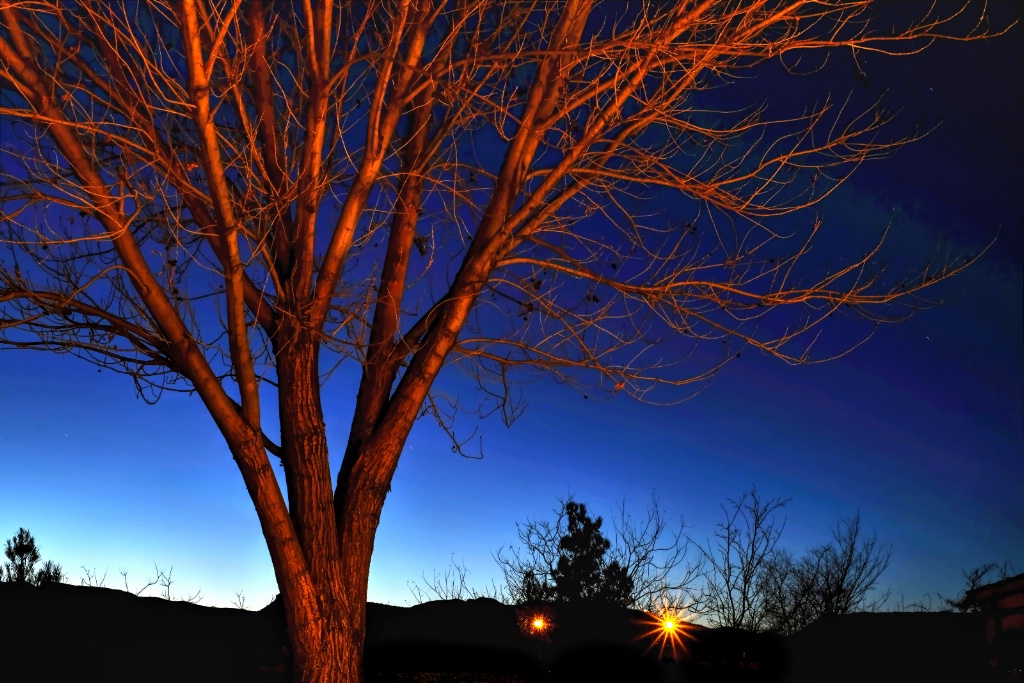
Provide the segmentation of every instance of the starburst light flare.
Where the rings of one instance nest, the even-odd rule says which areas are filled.
[[[672,600],[662,597],[660,607],[646,614],[640,625],[645,629],[639,637],[649,641],[645,654],[651,651],[654,647],[658,647],[658,659],[662,660],[667,656],[676,662],[686,650],[685,640],[691,637],[691,626],[685,619],[685,607],[678,605],[678,599]]]

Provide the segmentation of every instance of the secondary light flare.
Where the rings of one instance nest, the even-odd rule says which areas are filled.
[[[521,634],[532,638],[548,640],[555,626],[554,611],[548,606],[533,606],[517,609],[517,618]]]

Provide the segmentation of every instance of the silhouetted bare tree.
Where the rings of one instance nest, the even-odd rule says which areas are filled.
[[[986,563],[969,570],[962,570],[965,582],[965,588],[954,598],[947,598],[939,595],[946,609],[959,612],[972,612],[980,610],[980,606],[971,600],[969,596],[970,592],[984,585],[1008,578],[1013,573],[1012,564],[1005,562],[1001,565],[994,563]]]
[[[684,521],[681,516],[675,526],[671,525],[657,498],[653,496],[643,518],[635,518],[627,512],[625,501],[620,505],[618,515],[613,521],[614,532],[611,548],[611,557],[624,567],[633,584],[631,607],[653,612],[659,611],[667,604],[686,606],[692,602],[694,585],[703,571],[703,561],[700,553],[691,553],[691,544],[684,532]]]
[[[833,533],[832,543],[812,549],[808,558],[808,566],[812,564],[821,614],[845,614],[854,611],[874,611],[888,599],[888,593],[884,592],[869,600],[868,595],[874,588],[880,576],[889,566],[893,550],[891,545],[879,544],[876,534],[866,537],[861,532],[860,516],[858,512],[853,518],[840,521]]]
[[[185,391],[202,401],[227,443],[256,509],[281,590],[296,680],[352,683],[360,678],[369,564],[380,513],[409,431],[419,415],[433,416],[461,449],[452,421],[459,406],[432,388],[444,364],[457,361],[475,374],[486,403],[460,407],[514,419],[520,408],[508,386],[511,371],[536,367],[568,382],[659,399],[658,390],[703,382],[747,345],[792,363],[824,360],[848,349],[814,347],[818,326],[836,312],[867,321],[863,333],[926,304],[923,291],[962,269],[964,262],[936,263],[900,278],[882,272],[878,240],[853,245],[840,269],[815,260],[810,246],[825,227],[820,217],[802,216],[863,162],[890,154],[920,132],[888,137],[896,116],[877,103],[858,110],[827,98],[796,118],[747,101],[733,111],[711,111],[700,93],[741,90],[759,63],[779,59],[790,69],[830,50],[855,63],[858,52],[913,53],[945,34],[971,39],[993,34],[984,24],[926,9],[910,23],[875,22],[868,0],[641,3],[378,0],[356,3],[42,0],[0,4],[0,175],[0,346],[67,352],[130,376],[148,402],[168,391]],[[355,407],[339,473],[332,478],[320,391],[336,363],[360,365]],[[266,433],[262,409],[274,406],[279,432]],[[272,455],[283,466],[285,497],[272,468]],[[686,201],[667,216],[647,207]]]
[[[833,532],[833,538],[830,543],[811,549],[807,555],[796,560],[786,551],[777,551],[764,566],[758,581],[765,605],[765,617],[762,627],[784,633],[795,633],[821,616],[846,614],[851,612],[877,610],[888,598],[888,593],[881,593],[870,600],[867,596],[889,564],[892,553],[891,546],[879,545],[876,535],[866,538],[862,537],[859,513],[851,519],[841,521]]]
[[[814,620],[816,612],[813,602],[815,590],[812,575],[804,571],[803,560],[797,560],[787,549],[777,549],[767,561],[763,567],[758,578],[759,588],[764,600],[764,618],[760,626],[764,629],[786,634],[795,633]]]
[[[725,626],[756,631],[763,629],[767,615],[766,596],[761,585],[764,572],[775,556],[775,549],[785,525],[785,520],[777,521],[775,514],[788,503],[789,499],[775,498],[763,500],[754,487],[736,499],[730,499],[728,506],[721,505],[726,518],[717,525],[713,542],[700,546],[705,562],[703,572],[704,582],[699,597],[691,608],[695,612],[704,614],[713,626]]]
[[[412,581],[407,583],[417,603],[421,603],[431,600],[461,600],[487,598],[503,602],[508,602],[509,598],[502,587],[492,584],[490,589],[479,589],[471,585],[467,581],[468,570],[465,564],[457,562],[453,558],[450,566],[441,574],[435,571],[431,579],[427,579],[425,573],[421,576],[423,583]]]
[[[139,588],[131,588],[128,581],[128,571],[123,569],[119,572],[123,578],[125,591],[135,595],[140,596],[153,586],[158,586],[162,589],[160,597],[169,601],[173,600],[197,604],[201,602],[203,596],[201,590],[197,590],[193,593],[182,597],[175,597],[170,590],[174,582],[173,577],[173,567],[166,571],[163,570],[154,562],[155,577],[146,580]],[[95,571],[90,577],[87,572],[87,577],[95,581]],[[82,585],[87,585],[84,580]],[[102,582],[96,584],[102,586]]]

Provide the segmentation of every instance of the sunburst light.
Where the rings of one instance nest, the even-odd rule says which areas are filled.
[[[639,637],[649,641],[645,653],[657,647],[659,660],[664,659],[667,652],[673,661],[677,661],[686,650],[685,640],[692,637],[690,633],[692,627],[684,618],[686,608],[679,606],[678,601],[673,601],[663,598],[660,605],[653,611],[647,613],[641,623],[644,630]]]

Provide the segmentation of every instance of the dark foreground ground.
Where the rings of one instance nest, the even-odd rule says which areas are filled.
[[[858,614],[824,620],[788,639],[727,629],[694,629],[680,662],[659,661],[658,649],[645,634],[642,612],[590,607],[561,608],[550,615],[556,625],[546,637],[535,637],[523,623],[523,613],[489,600],[432,602],[408,608],[369,604],[366,681],[373,683],[414,681],[436,683],[545,683],[587,681],[673,682],[678,681],[793,683],[891,681],[1015,681],[1010,671],[989,669],[983,615],[919,614]],[[275,603],[258,612],[200,606],[132,595],[118,590],[63,585],[37,588],[0,583],[0,681],[91,681],[120,682],[198,681],[283,683],[289,680],[283,621]]]

